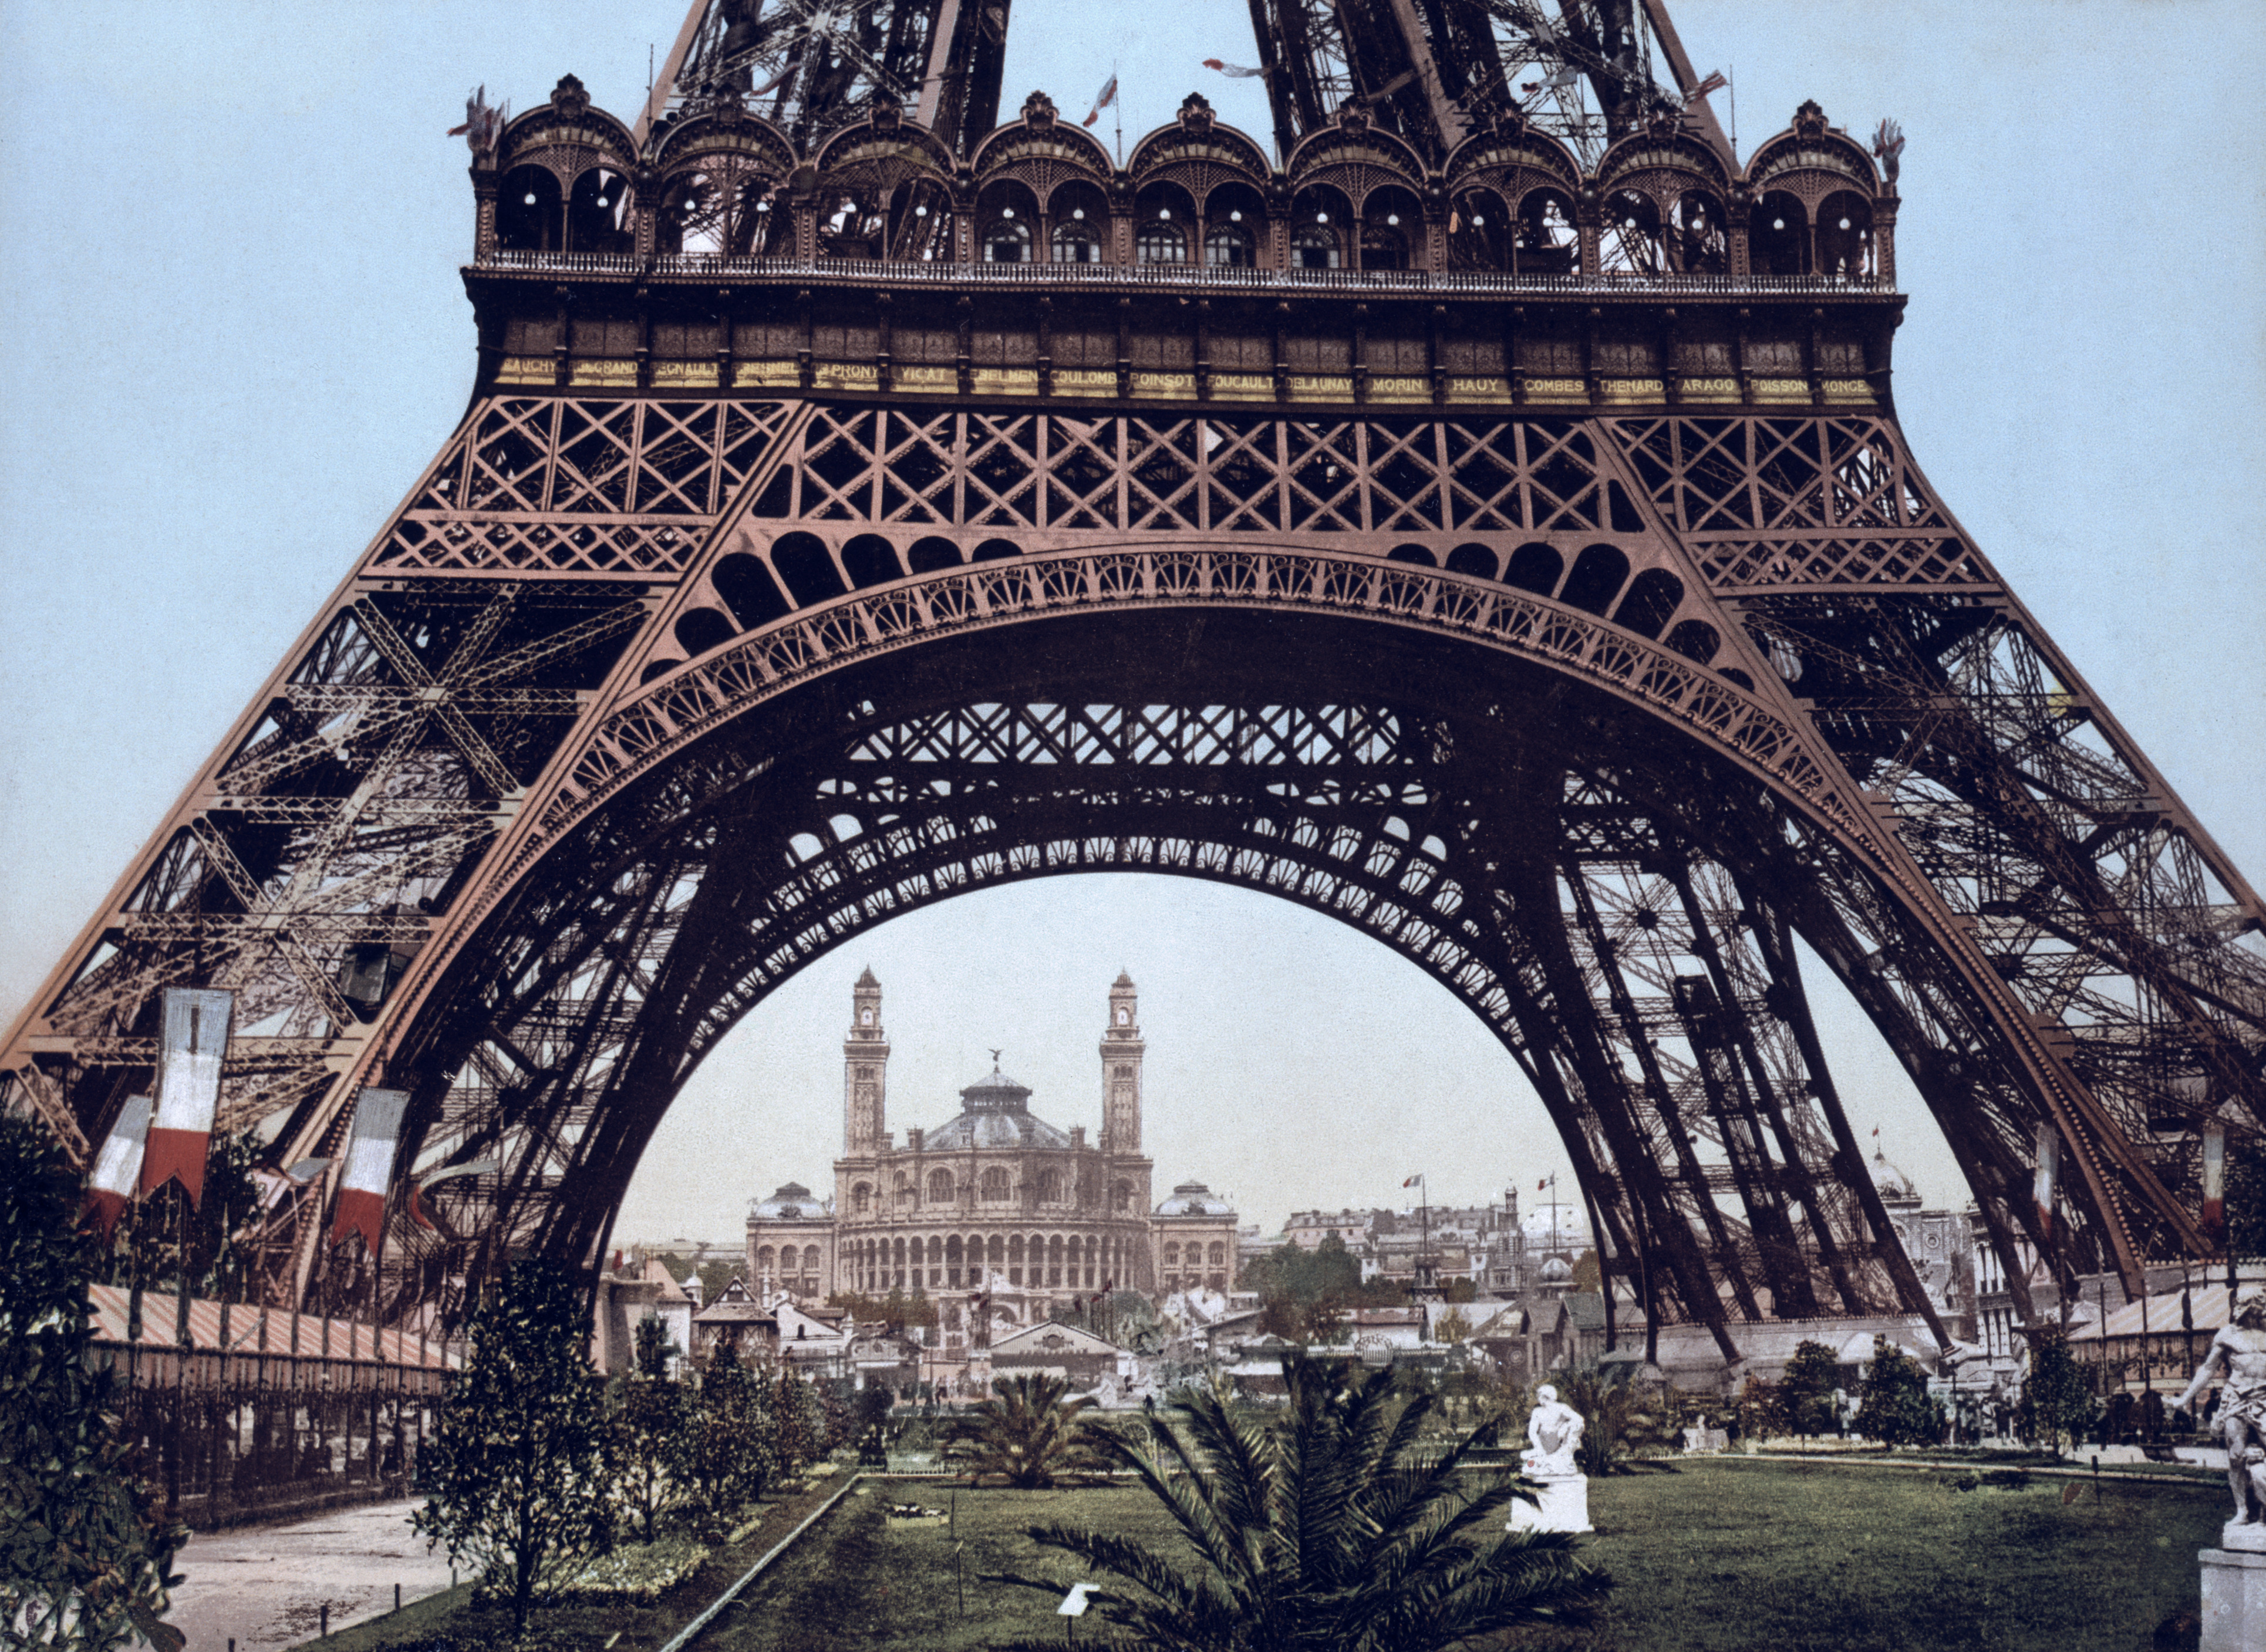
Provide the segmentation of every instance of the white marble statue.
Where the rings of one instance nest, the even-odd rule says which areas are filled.
[[[1580,1413],[1561,1401],[1554,1386],[1545,1385],[1538,1391],[1538,1402],[1529,1417],[1528,1436],[1531,1450],[1527,1458],[1527,1472],[1538,1475],[1563,1475],[1579,1473],[1575,1453],[1586,1422]]]
[[[2229,1484],[2234,1504],[2234,1517],[2228,1524],[2227,1546],[2266,1550],[2266,1289],[2255,1289],[2237,1303],[2233,1323],[2219,1329],[2188,1389],[2175,1403],[2175,1408],[2186,1408],[2215,1379],[2224,1383],[2215,1421],[2227,1448]]]
[[[1512,1503],[1508,1530],[1534,1529],[1575,1532],[1592,1531],[1587,1510],[1587,1479],[1576,1465],[1575,1452],[1585,1424],[1582,1414],[1561,1401],[1554,1387],[1546,1385],[1538,1391],[1538,1402],[1529,1418],[1528,1434],[1531,1448],[1523,1458],[1523,1470],[1538,1486],[1537,1502],[1531,1505],[1522,1500]]]

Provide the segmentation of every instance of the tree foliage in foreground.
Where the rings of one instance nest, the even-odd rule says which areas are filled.
[[[1610,1580],[1578,1556],[1571,1534],[1500,1531],[1508,1505],[1529,1488],[1513,1474],[1479,1483],[1463,1466],[1468,1452],[1496,1437],[1499,1416],[1448,1451],[1427,1451],[1419,1443],[1433,1397],[1397,1401],[1391,1371],[1353,1372],[1295,1357],[1284,1362],[1288,1408],[1263,1421],[1237,1414],[1222,1388],[1190,1390],[1176,1424],[1151,1407],[1148,1444],[1117,1439],[1107,1448],[1169,1512],[1185,1544],[1162,1549],[1110,1534],[1049,1524],[1030,1528],[1037,1543],[1076,1555],[1107,1582],[1093,1608],[1141,1645],[1210,1652],[1291,1652],[1292,1648],[1382,1652],[1451,1648],[1518,1624],[1579,1618],[1603,1597]],[[1055,1582],[1007,1575],[998,1580],[1059,1596]]]
[[[601,1382],[586,1356],[589,1330],[583,1295],[570,1274],[552,1262],[531,1259],[517,1263],[473,1316],[465,1364],[454,1377],[421,1459],[432,1488],[430,1501],[413,1517],[413,1527],[457,1561],[479,1568],[491,1590],[508,1597],[521,1630],[544,1571],[608,1546],[610,1496],[603,1448],[606,1421]]]
[[[973,1479],[998,1478],[1010,1486],[1025,1489],[1050,1488],[1059,1477],[1107,1468],[1100,1437],[1081,1415],[1094,1403],[1089,1396],[1067,1400],[1068,1381],[1064,1378],[1041,1374],[994,1378],[993,1394],[969,1414],[965,1425],[974,1448],[968,1469]]]
[[[153,1646],[178,1652],[185,1637],[159,1619],[169,1605],[170,1562],[189,1532],[162,1515],[130,1473],[112,1414],[113,1376],[87,1368],[91,1330],[87,1284],[95,1246],[77,1227],[83,1184],[57,1145],[31,1120],[0,1113],[0,1642],[9,1647],[108,1652],[138,1633]]]

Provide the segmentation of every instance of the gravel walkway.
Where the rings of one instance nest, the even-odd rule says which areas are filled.
[[[428,1553],[406,1524],[416,1501],[404,1500],[331,1511],[292,1524],[230,1530],[193,1537],[176,1559],[174,1570],[185,1575],[166,1620],[187,1635],[186,1652],[225,1652],[232,1638],[238,1652],[276,1652],[315,1638],[326,1604],[332,1630],[392,1610],[397,1583],[404,1603],[449,1589],[451,1573],[444,1554]]]

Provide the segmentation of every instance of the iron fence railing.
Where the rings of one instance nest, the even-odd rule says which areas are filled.
[[[233,1354],[97,1343],[91,1359],[115,1373],[119,1437],[128,1444],[135,1472],[173,1509],[199,1529],[404,1495],[413,1487],[417,1458],[445,1393],[448,1371],[438,1367],[284,1354]]]
[[[1265,269],[1195,264],[957,263],[826,258],[818,259],[666,253],[643,259],[626,254],[498,250],[479,257],[472,267],[481,270],[557,275],[735,277],[751,280],[918,288],[926,286],[1336,294],[1566,295],[1623,292],[1735,295],[1890,293],[1894,285],[1874,275],[1727,274],[1674,272],[1611,271],[1595,275],[1427,270]]]

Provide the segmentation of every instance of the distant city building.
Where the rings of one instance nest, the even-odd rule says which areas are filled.
[[[1281,1240],[1312,1252],[1333,1238],[1362,1262],[1363,1276],[1408,1286],[1468,1280],[1479,1291],[1508,1296],[1525,1289],[1533,1264],[1540,1260],[1530,1232],[1522,1229],[1516,1191],[1498,1205],[1420,1207],[1401,1212],[1385,1209],[1298,1211],[1288,1218]]]
[[[901,1147],[885,1124],[890,1049],[881,1019],[881,985],[868,969],[853,985],[852,1024],[844,1042],[844,1152],[835,1163],[835,1194],[826,1200],[793,1181],[749,1207],[744,1262],[757,1295],[782,1291],[808,1302],[838,1294],[925,1293],[938,1305],[937,1349],[962,1356],[990,1333],[1074,1313],[1076,1302],[1111,1288],[1159,1294],[1192,1289],[1232,1290],[1239,1264],[1238,1218],[1233,1207],[1199,1181],[1184,1182],[1151,1206],[1152,1163],[1142,1144],[1144,1043],[1135,983],[1122,973],[1111,986],[1100,1048],[1103,1106],[1099,1140],[1089,1141],[1085,1126],[1061,1129],[1031,1113],[1031,1091],[998,1067],[961,1091],[959,1114],[937,1129],[909,1129]],[[989,1325],[970,1319],[976,1296],[988,1297]]]

